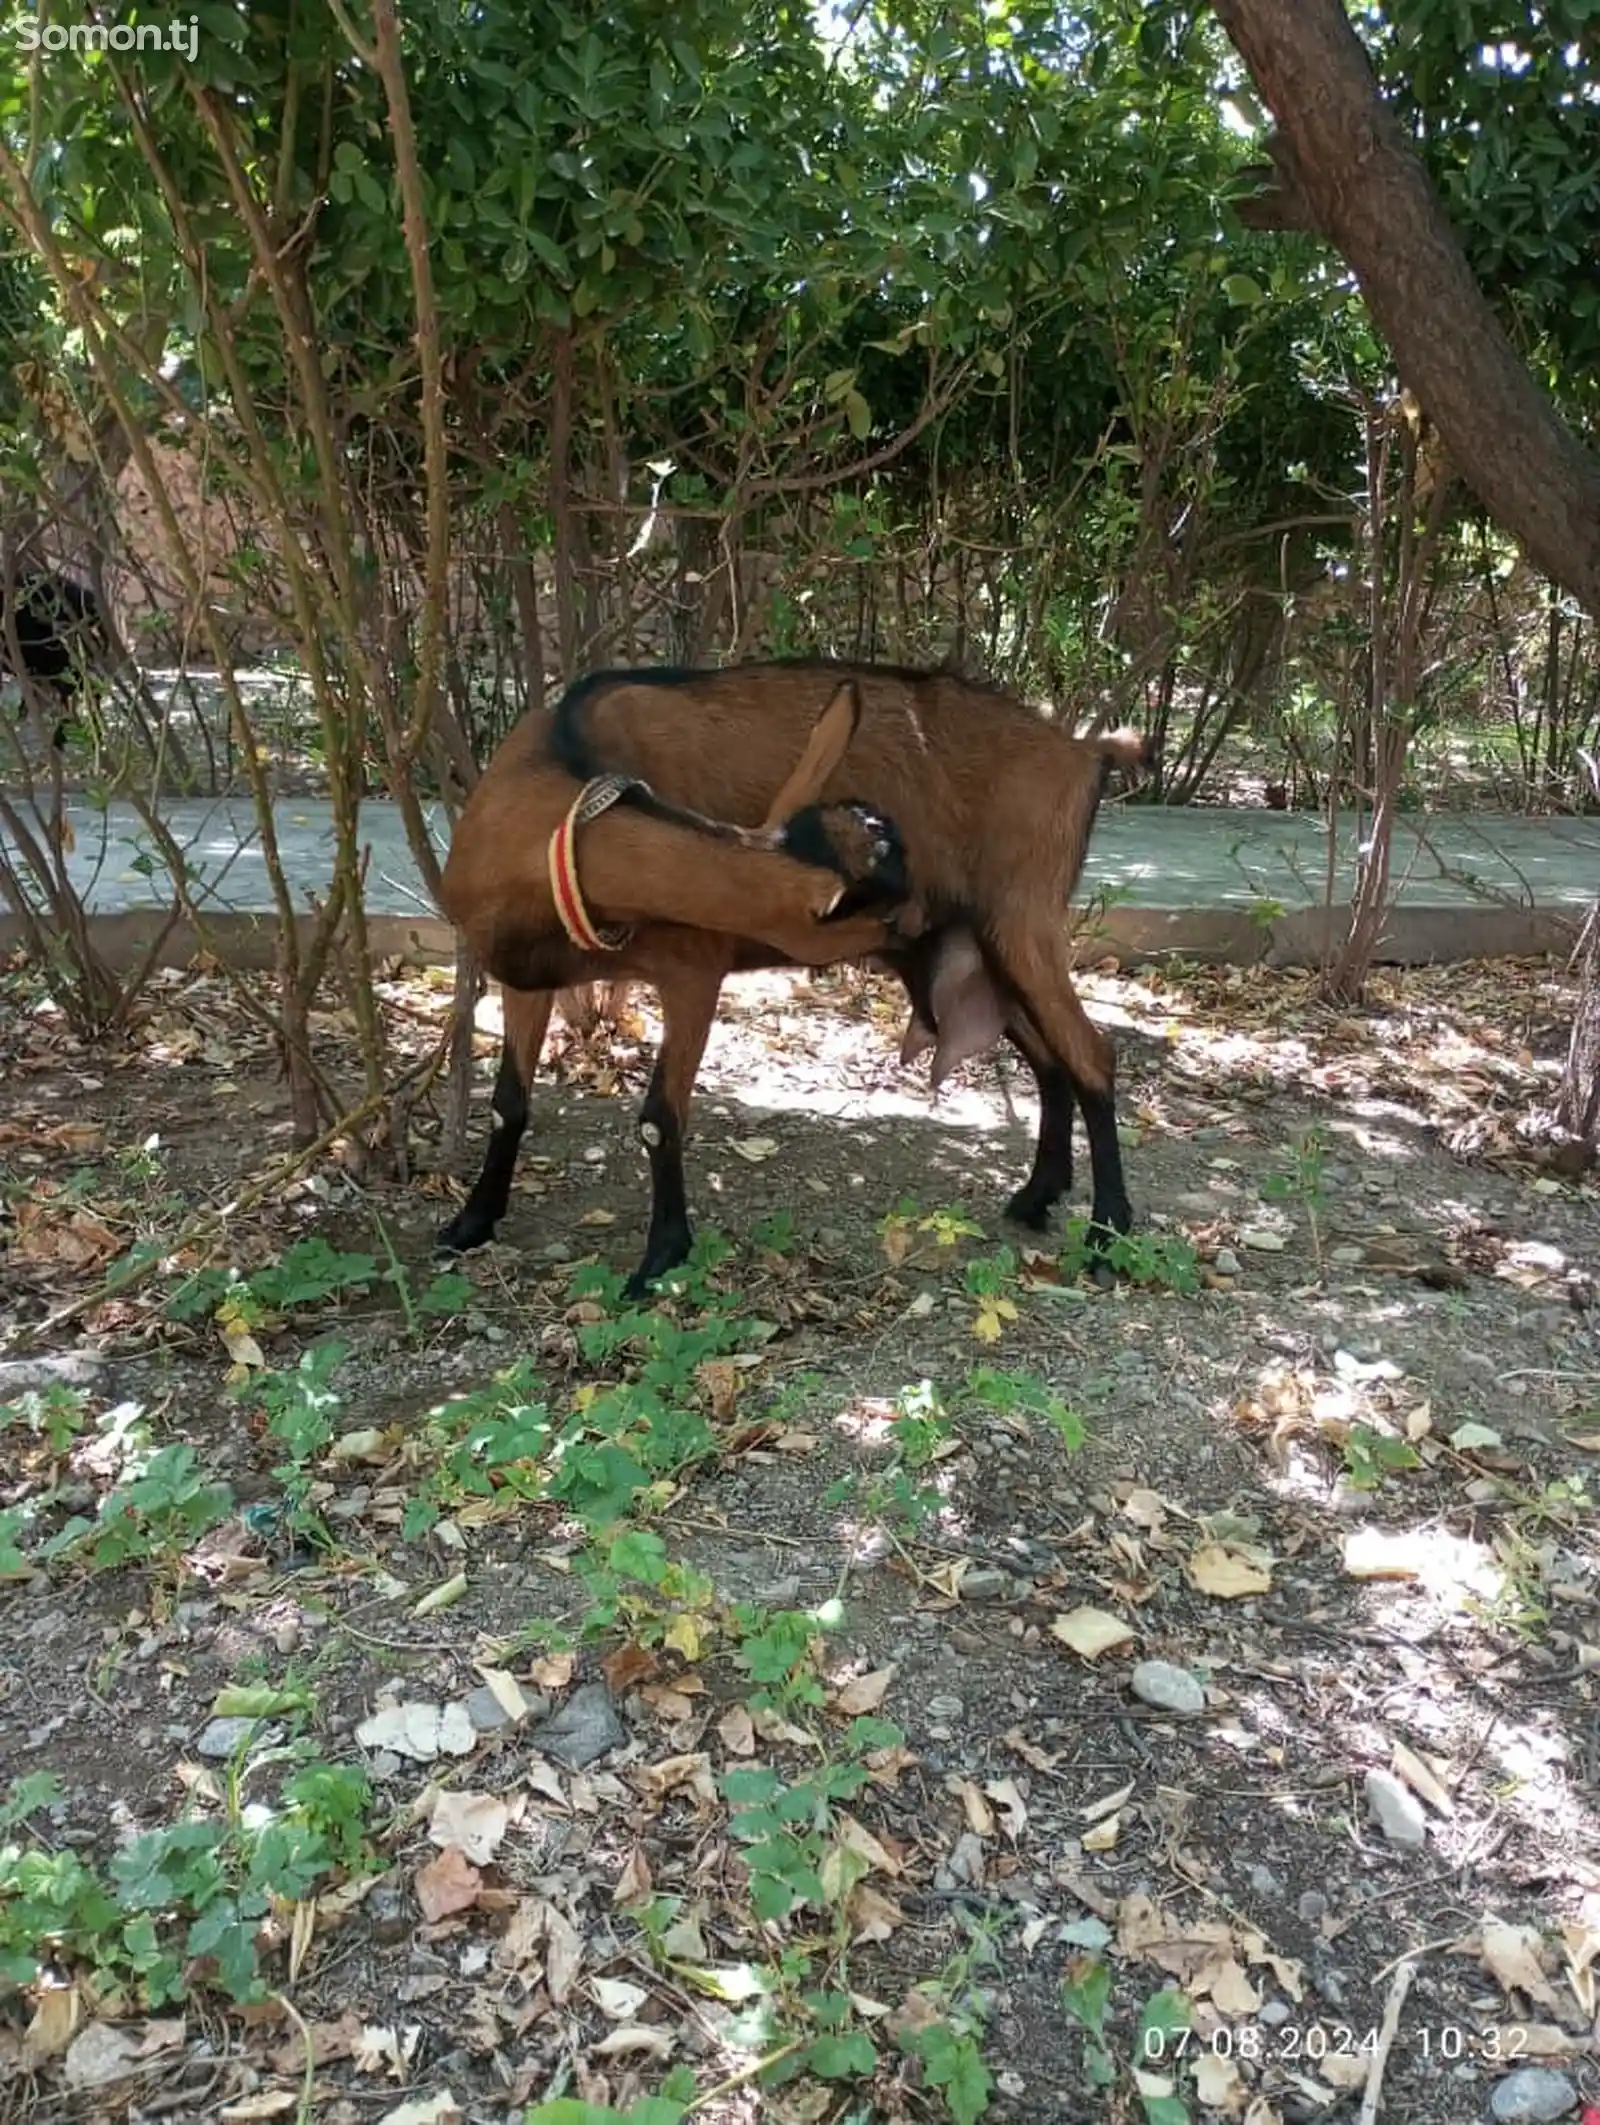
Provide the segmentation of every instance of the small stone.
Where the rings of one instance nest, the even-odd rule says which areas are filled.
[[[1258,2013],[1258,2020],[1269,2028],[1281,2027],[1289,2019],[1292,2010],[1286,2002],[1274,1998],[1264,2001]]]
[[[534,1746],[569,1769],[580,1769],[624,1743],[628,1736],[613,1707],[609,1689],[602,1683],[593,1683],[577,1688],[562,1709],[532,1733]]]
[[[1280,1252],[1285,1250],[1287,1243],[1286,1235],[1267,1228],[1244,1228],[1238,1235],[1241,1246],[1255,1251]]]
[[[1568,2115],[1576,2107],[1578,2099],[1575,2088],[1566,2075],[1548,2067],[1523,2067],[1515,2070],[1498,2083],[1490,2100],[1490,2114],[1498,2125],[1547,2125]]]
[[[407,1912],[405,1894],[397,1882],[381,1879],[368,1894],[363,1908],[373,1937],[383,1945],[393,1944],[406,1937],[413,1924]]]
[[[209,1721],[196,1740],[195,1747],[199,1755],[210,1760],[231,1760],[240,1749],[253,1739],[276,1738],[280,1730],[266,1728],[257,1717],[217,1717]]]
[[[573,1259],[573,1249],[565,1242],[557,1240],[546,1244],[542,1250],[545,1259],[556,1262],[565,1262]]]
[[[1260,1864],[1250,1867],[1249,1877],[1252,1890],[1258,1895],[1275,1901],[1283,1896],[1282,1884],[1270,1868]]]
[[[986,1869],[982,1843],[975,1833],[965,1830],[957,1839],[947,1861],[947,1871],[953,1883],[967,1885],[977,1885],[983,1881]]]
[[[1237,1255],[1231,1248],[1223,1247],[1216,1250],[1213,1260],[1213,1266],[1217,1274],[1227,1276],[1238,1276],[1242,1274],[1242,1265]]]
[[[1369,1810],[1391,1844],[1402,1849],[1416,1849],[1424,1844],[1426,1836],[1426,1820],[1422,1806],[1414,1794],[1394,1775],[1384,1770],[1373,1770],[1366,1777],[1366,1796]]]
[[[0,1363],[0,1402],[8,1402],[28,1392],[46,1391],[53,1386],[88,1388],[103,1370],[103,1361],[91,1352],[77,1350],[56,1354],[9,1360]]]
[[[964,1717],[964,1702],[958,1696],[948,1693],[936,1693],[927,1700],[925,1711],[928,1718],[952,1727]]]
[[[1308,1890],[1301,1895],[1296,1906],[1298,1916],[1306,1925],[1316,1925],[1330,1910],[1329,1900],[1322,1891]]]
[[[1356,1266],[1365,1260],[1365,1251],[1361,1246],[1350,1243],[1335,1245],[1330,1251],[1329,1260],[1337,1266]]]
[[[1135,1695],[1155,1708],[1179,1717],[1194,1717],[1204,1711],[1206,1702],[1204,1687],[1191,1672],[1161,1660],[1147,1660],[1136,1664],[1129,1682]]]
[[[485,1735],[511,1723],[512,1716],[495,1692],[486,1685],[479,1685],[469,1692],[464,1701],[468,1717],[475,1732]]]
[[[977,1603],[1005,1599],[1013,1592],[1010,1574],[994,1567],[974,1567],[964,1574],[960,1582],[960,1595],[963,1600]]]
[[[1311,1967],[1312,1982],[1320,1997],[1336,2012],[1344,2012],[1347,2002],[1346,1979],[1337,1968],[1321,1960],[1318,1951],[1314,1948]]]

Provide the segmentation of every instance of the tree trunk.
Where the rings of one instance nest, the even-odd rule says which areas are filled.
[[[1454,469],[1537,567],[1600,619],[1600,460],[1576,439],[1528,373],[1473,277],[1457,238],[1402,127],[1385,107],[1369,60],[1339,0],[1213,0],[1215,11],[1276,123],[1269,187],[1240,211],[1256,227],[1303,227],[1327,238],[1355,273],[1370,313],[1392,352],[1398,373],[1437,429]],[[1579,957],[1580,997],[1557,1119],[1592,1142],[1600,1119],[1600,909],[1596,903]]]
[[[1600,615],[1600,461],[1568,431],[1521,361],[1472,275],[1461,246],[1402,128],[1383,104],[1373,68],[1339,0],[1214,0],[1215,11],[1277,123],[1269,144],[1277,184],[1241,210],[1257,226],[1303,227],[1326,237],[1355,273],[1370,314],[1393,354],[1398,373],[1438,430],[1454,468],[1538,567]]]

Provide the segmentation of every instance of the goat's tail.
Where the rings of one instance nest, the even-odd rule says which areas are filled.
[[[1129,726],[1114,731],[1097,734],[1088,742],[1097,750],[1108,768],[1120,768],[1131,773],[1144,773],[1154,769],[1158,758],[1159,745],[1154,735],[1139,732]]]

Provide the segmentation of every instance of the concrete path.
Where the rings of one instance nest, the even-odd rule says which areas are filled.
[[[1354,867],[1354,821],[1343,817],[1330,884],[1328,831],[1321,816],[1238,809],[1107,806],[1097,826],[1080,900],[1091,913],[1091,952],[1117,951],[1133,959],[1160,952],[1239,962],[1311,963],[1346,924]],[[1395,834],[1396,901],[1381,957],[1405,963],[1566,950],[1588,904],[1600,891],[1600,819],[1531,819],[1460,815],[1405,815]],[[251,806],[240,800],[186,800],[167,807],[164,822],[185,853],[210,942],[247,963],[271,959],[272,903]],[[165,870],[133,808],[117,803],[103,811],[82,803],[69,808],[75,845],[67,859],[68,876],[94,916],[96,936],[119,959],[157,935],[173,901]],[[374,802],[363,808],[363,838],[371,849],[367,902],[377,950],[447,959],[452,936],[423,893],[395,806]],[[277,829],[287,871],[302,906],[327,892],[334,848],[329,806],[315,799],[287,799],[276,810]],[[185,922],[172,931],[161,956],[181,964],[201,941]],[[0,915],[0,949],[22,935],[15,915]],[[448,829],[441,809],[429,816],[436,845],[443,847]]]

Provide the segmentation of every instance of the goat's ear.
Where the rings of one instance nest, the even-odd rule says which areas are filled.
[[[824,785],[843,759],[855,735],[861,715],[861,701],[854,679],[843,682],[816,720],[801,757],[770,805],[764,823],[774,826],[820,799]]]

